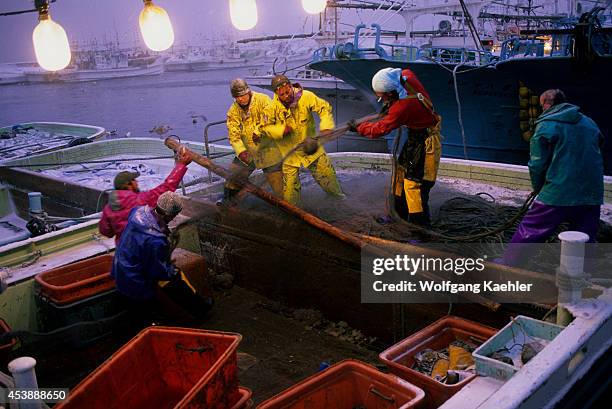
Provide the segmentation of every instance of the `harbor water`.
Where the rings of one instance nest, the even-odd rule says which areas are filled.
[[[148,76],[79,83],[49,83],[6,85],[0,87],[0,127],[25,122],[42,121],[80,123],[101,126],[110,131],[116,131],[116,137],[159,137],[153,129],[167,126],[171,128],[162,137],[175,134],[186,140],[202,141],[205,122],[202,117],[210,122],[224,120],[228,108],[233,101],[229,91],[229,83],[232,79],[246,74],[244,69],[199,72],[166,72],[157,76]],[[334,104],[336,121],[346,121],[354,116],[350,104]],[[225,127],[219,126],[211,129],[212,138],[226,135]],[[252,87],[256,91],[272,95],[270,91]]]

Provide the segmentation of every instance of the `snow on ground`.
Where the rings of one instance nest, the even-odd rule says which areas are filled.
[[[112,189],[115,176],[121,171],[136,171],[140,173],[138,180],[139,188],[144,191],[155,187],[162,183],[172,170],[173,162],[171,159],[158,159],[156,160],[137,160],[126,162],[84,163],[84,164],[65,166],[60,168],[43,170],[41,173],[46,175],[91,187],[103,189]],[[188,171],[183,180],[186,185],[191,182],[206,175],[205,171],[195,165],[190,165]],[[122,159],[138,157],[140,155],[119,155],[112,158],[115,159]]]

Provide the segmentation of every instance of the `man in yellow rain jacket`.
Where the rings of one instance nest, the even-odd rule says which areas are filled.
[[[285,75],[276,75],[272,80],[272,88],[275,93],[273,101],[267,112],[268,125],[263,128],[266,134],[276,140],[279,149],[284,159],[282,166],[283,184],[283,198],[293,204],[299,203],[300,199],[301,186],[299,178],[299,171],[302,166],[308,169],[321,188],[330,195],[339,198],[345,197],[338,182],[335,171],[323,147],[315,142],[312,137],[316,135],[315,124],[313,112],[319,116],[320,123],[319,127],[321,135],[334,129],[334,122],[331,105],[311,92],[302,88],[299,84],[292,84]]]
[[[282,157],[275,141],[261,133],[261,127],[265,122],[264,113],[272,101],[267,95],[251,91],[248,85],[243,79],[237,78],[231,82],[230,89],[234,102],[230,107],[227,113],[227,126],[229,134],[229,140],[236,154],[230,168],[234,178],[226,181],[223,200],[217,204],[229,204],[240,188],[235,179],[247,179],[256,168],[262,169],[265,176],[274,193],[278,196],[282,196],[282,182],[281,165]]]

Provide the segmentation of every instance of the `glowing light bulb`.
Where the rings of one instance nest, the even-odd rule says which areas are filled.
[[[39,23],[35,28],[32,35],[35,53],[38,64],[44,69],[50,71],[57,71],[67,67],[71,60],[71,54],[68,39],[65,30],[57,23],[52,20],[46,11],[39,13]]]
[[[169,17],[166,11],[162,8],[153,4],[151,0],[144,0],[144,7],[139,16],[139,24],[142,36],[147,47],[154,51],[164,51],[171,47],[174,41],[174,31]]]
[[[302,0],[302,5],[305,11],[310,14],[318,14],[324,11],[326,7],[327,3],[327,0]]]
[[[257,6],[255,0],[230,0],[230,15],[232,23],[237,30],[249,30],[256,26],[258,19]]]

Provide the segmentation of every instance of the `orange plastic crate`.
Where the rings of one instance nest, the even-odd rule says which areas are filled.
[[[221,409],[232,408],[245,397],[238,387],[236,349],[241,339],[239,334],[181,328],[161,327],[150,327],[142,331],[81,382],[71,392],[67,400],[54,407],[60,409],[86,408],[91,409],[117,409],[121,408],[140,409],[151,408],[166,409],[191,408]]]
[[[257,406],[260,409],[352,409],[361,406],[371,409],[406,409],[416,407],[424,397],[424,392],[417,387],[393,375],[382,373],[375,368],[362,362],[354,360],[345,360],[306,379]]]
[[[36,275],[35,279],[39,286],[41,295],[47,298],[58,305],[70,304],[75,302],[110,290],[115,288],[115,283],[110,275],[113,257],[112,255],[108,254],[96,257],[50,270]]]
[[[428,348],[435,350],[443,349],[456,339],[467,340],[471,337],[483,342],[493,336],[497,331],[496,329],[468,320],[453,316],[448,316],[440,319],[416,333],[385,350],[379,356],[382,362],[386,364],[390,372],[425,390],[427,407],[438,407],[474,379],[476,375],[470,376],[454,385],[446,385],[430,377],[411,368],[415,362],[414,357],[418,352]]]

